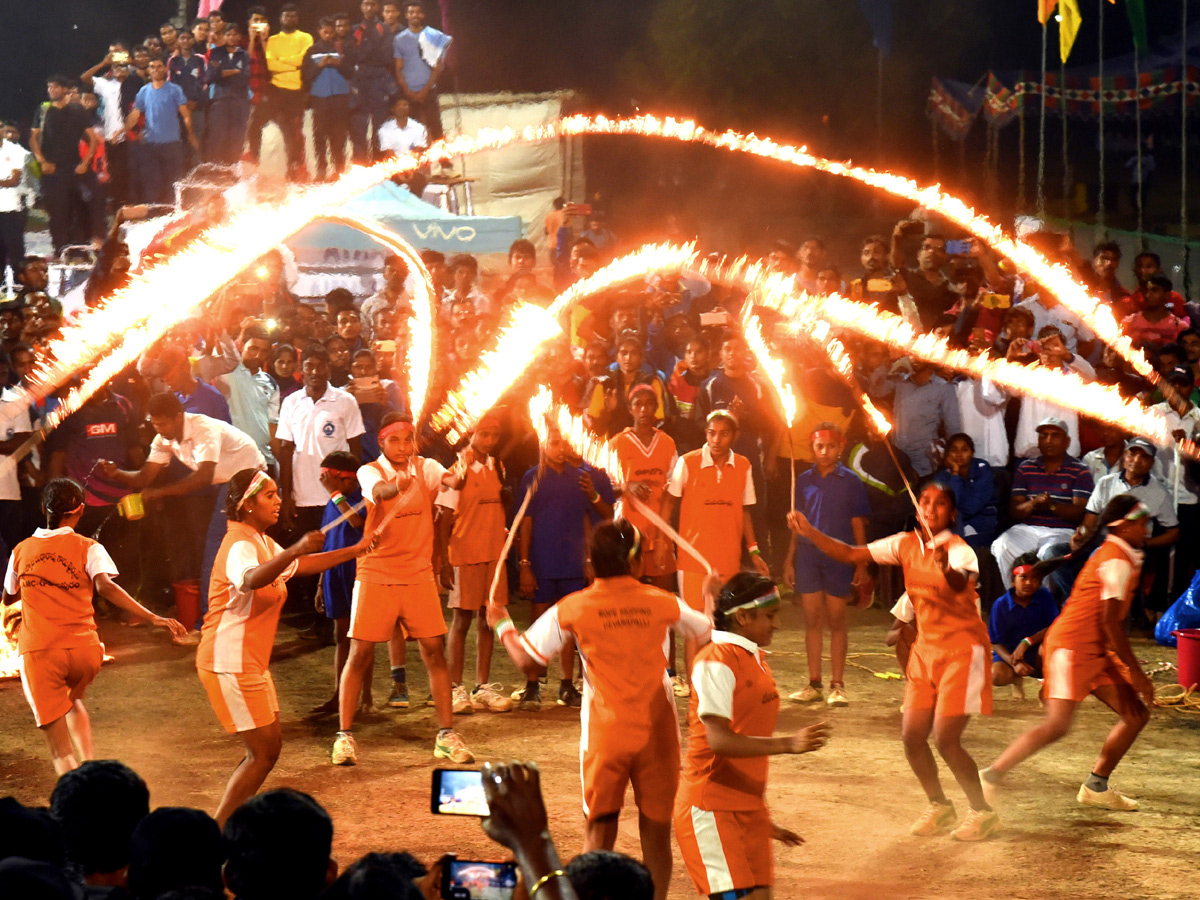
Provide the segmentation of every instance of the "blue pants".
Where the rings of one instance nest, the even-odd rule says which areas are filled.
[[[175,204],[174,184],[184,175],[184,146],[183,142],[151,143],[142,141],[137,144],[134,160],[137,167],[137,177],[140,188],[139,195],[140,201],[150,203]]]
[[[251,108],[250,100],[245,97],[214,100],[209,108],[206,124],[206,131],[204,148],[207,161],[230,167],[237,163],[242,155]]]
[[[351,90],[349,104],[349,129],[355,163],[364,164],[379,158],[378,139],[379,128],[390,118],[389,99],[396,90],[396,84],[393,76],[384,69],[357,75],[350,82]],[[368,145],[368,124],[371,128],[372,136]]]

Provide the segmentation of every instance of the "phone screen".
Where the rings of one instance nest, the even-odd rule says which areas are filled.
[[[971,249],[971,240],[951,240],[946,242],[945,248],[947,255],[966,255],[970,253]]]
[[[436,814],[485,817],[490,813],[482,785],[482,773],[478,770],[435,769],[432,774],[431,811]]]
[[[889,278],[872,278],[867,281],[867,291],[873,293],[883,293],[890,292],[893,288],[892,280]]]
[[[516,864],[511,862],[501,863],[452,859],[448,859],[444,862],[442,896],[446,900],[511,900],[517,881]]]

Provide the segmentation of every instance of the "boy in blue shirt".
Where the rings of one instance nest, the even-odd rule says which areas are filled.
[[[537,478],[537,485],[518,531],[520,593],[531,598],[533,622],[560,599],[585,587],[588,579],[585,567],[587,527],[611,518],[615,499],[610,481],[604,472],[586,464],[568,460],[569,445],[557,430],[551,430],[541,448],[541,465],[528,470],[523,477],[515,502],[518,509]],[[572,640],[561,652],[562,677],[558,698],[558,705],[580,707],[583,700],[574,685],[574,644]],[[539,681],[531,680],[513,697],[523,710],[538,710],[541,705]]]
[[[327,455],[321,462],[320,482],[331,498],[324,508],[322,529],[349,513],[346,518],[330,528],[325,537],[324,549],[331,550],[352,546],[360,540],[363,534],[364,518],[361,512],[350,512],[363,502],[357,474],[361,464],[355,455],[346,451],[336,451]],[[321,593],[325,616],[332,621],[336,643],[334,692],[331,699],[311,711],[315,715],[330,715],[338,713],[338,686],[349,652],[350,641],[348,633],[357,562],[353,559],[324,571],[321,580]],[[361,708],[365,711],[372,707],[371,678],[364,679]]]
[[[1042,578],[1034,573],[1034,567],[1038,561],[1036,553],[1026,553],[1015,559],[1012,570],[1012,588],[994,602],[989,621],[989,633],[993,651],[993,682],[995,686],[1012,685],[1014,696],[1024,700],[1023,677],[1042,678],[1041,644],[1049,626],[1060,612],[1050,590],[1041,586]]]
[[[822,660],[823,624],[827,622],[830,633],[831,671],[830,693],[826,701],[831,708],[848,706],[844,685],[844,672],[848,641],[846,610],[853,588],[869,579],[865,569],[835,562],[793,531],[783,573],[785,586],[793,589],[803,605],[806,631],[806,648],[810,680],[809,685],[788,698],[798,702],[822,701]],[[814,429],[811,438],[815,464],[796,478],[794,507],[825,533],[851,544],[866,544],[866,524],[872,512],[863,483],[854,472],[839,462],[846,442],[837,425],[823,421]]]

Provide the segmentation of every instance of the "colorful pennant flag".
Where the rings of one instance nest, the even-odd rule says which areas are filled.
[[[1060,59],[1065,63],[1071,51],[1081,24],[1081,16],[1077,0],[1060,0],[1058,17],[1059,27]]]

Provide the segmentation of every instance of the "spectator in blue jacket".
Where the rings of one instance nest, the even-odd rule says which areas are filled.
[[[998,525],[998,512],[995,496],[994,472],[986,461],[975,457],[975,447],[973,439],[965,433],[957,433],[948,438],[941,472],[937,478],[948,484],[955,496],[958,510],[956,530],[973,549],[987,549],[995,537]]]
[[[223,34],[224,45],[213,48],[210,52],[206,76],[211,102],[209,109],[204,157],[207,161],[229,166],[236,164],[242,153],[251,106],[249,91],[250,56],[241,45],[242,29],[236,22],[227,22]]]
[[[327,161],[332,164],[328,171],[334,179],[344,171],[346,162],[346,148],[350,124],[350,84],[342,71],[349,71],[342,49],[337,42],[334,17],[326,16],[320,20],[317,40],[307,51],[302,67],[303,82],[310,95],[310,105],[313,111],[313,130],[317,181],[325,181],[327,176]]]

